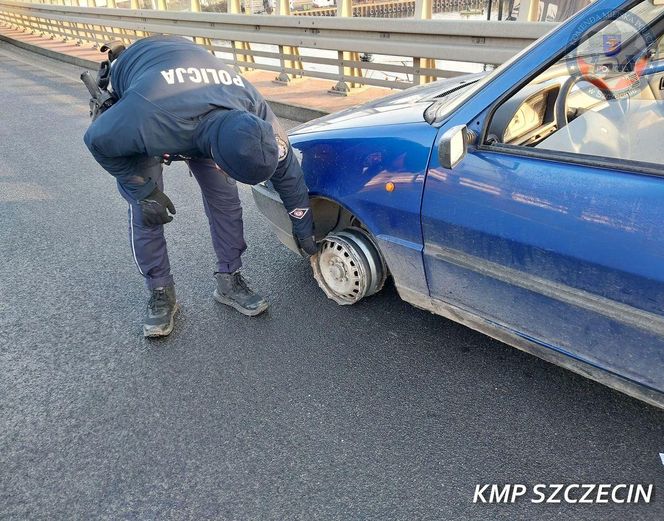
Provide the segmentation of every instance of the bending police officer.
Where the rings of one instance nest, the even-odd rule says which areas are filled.
[[[180,155],[190,158],[187,165],[200,186],[217,261],[215,299],[249,316],[258,315],[267,309],[268,303],[247,285],[240,271],[242,255],[245,249],[242,214],[236,181],[252,185],[270,179],[289,213],[301,249],[309,255],[316,252],[308,193],[301,168],[291,149],[286,135],[265,100],[251,84],[204,49],[183,38],[174,36],[153,36],[135,42],[117,57],[111,67],[111,85],[117,101],[91,124],[84,137],[85,143],[99,164],[116,178],[120,193],[128,201],[129,237],[133,257],[150,293],[143,328],[146,337],[170,335],[178,307],[162,225],[172,221],[176,209],[164,191],[161,158],[165,155]]]

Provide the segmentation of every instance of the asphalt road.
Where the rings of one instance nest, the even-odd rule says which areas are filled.
[[[213,255],[197,185],[179,165],[166,171],[167,190],[179,212],[167,230],[182,313],[172,336],[164,341],[144,341],[140,325],[146,294],[132,260],[126,237],[126,207],[109,175],[100,170],[81,141],[88,122],[85,90],[78,80],[78,69],[0,45],[0,519],[97,520],[103,519],[328,520],[664,520],[664,412],[401,302],[392,287],[354,307],[340,307],[326,299],[313,280],[308,265],[280,245],[244,190],[247,244],[245,273],[272,303],[269,313],[257,318],[246,318],[212,300]],[[655,499],[650,505],[472,504],[476,483],[655,483]]]

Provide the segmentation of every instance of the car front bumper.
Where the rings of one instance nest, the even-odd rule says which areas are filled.
[[[260,212],[268,219],[280,241],[287,247],[294,252],[300,255],[300,251],[297,243],[292,231],[292,225],[291,220],[277,192],[269,185],[263,183],[252,186],[252,191],[253,197]]]

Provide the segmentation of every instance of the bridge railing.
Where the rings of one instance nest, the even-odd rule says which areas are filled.
[[[352,4],[352,17],[372,17],[391,18],[414,17],[418,11],[418,2],[414,0],[375,0],[367,2]],[[488,0],[431,0],[426,7],[432,12],[427,14],[446,12],[456,12],[464,15],[483,14]],[[304,10],[293,10],[292,14],[298,16],[338,16],[338,7],[315,8]],[[427,19],[432,17],[428,16],[421,17]]]
[[[486,64],[500,64],[554,27],[551,23],[514,22],[475,20],[431,20],[334,17],[270,16],[135,9],[79,7],[0,0],[0,23],[34,33],[86,45],[99,45],[112,39],[122,39],[127,43],[150,34],[171,34],[190,37],[214,53],[226,64],[243,69],[254,69],[276,72],[276,80],[286,83],[304,77],[314,77],[337,82],[332,92],[349,93],[351,88],[365,85],[392,88],[405,88],[431,80],[461,74],[465,68],[443,67],[442,61],[481,67]],[[377,59],[367,62],[367,54],[377,55]]]

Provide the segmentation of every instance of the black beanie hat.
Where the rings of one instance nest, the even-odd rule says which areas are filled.
[[[220,113],[208,130],[211,134],[209,138],[213,160],[232,178],[242,183],[254,185],[271,178],[277,167],[279,154],[278,145],[271,125],[249,112],[238,110],[230,110]]]

